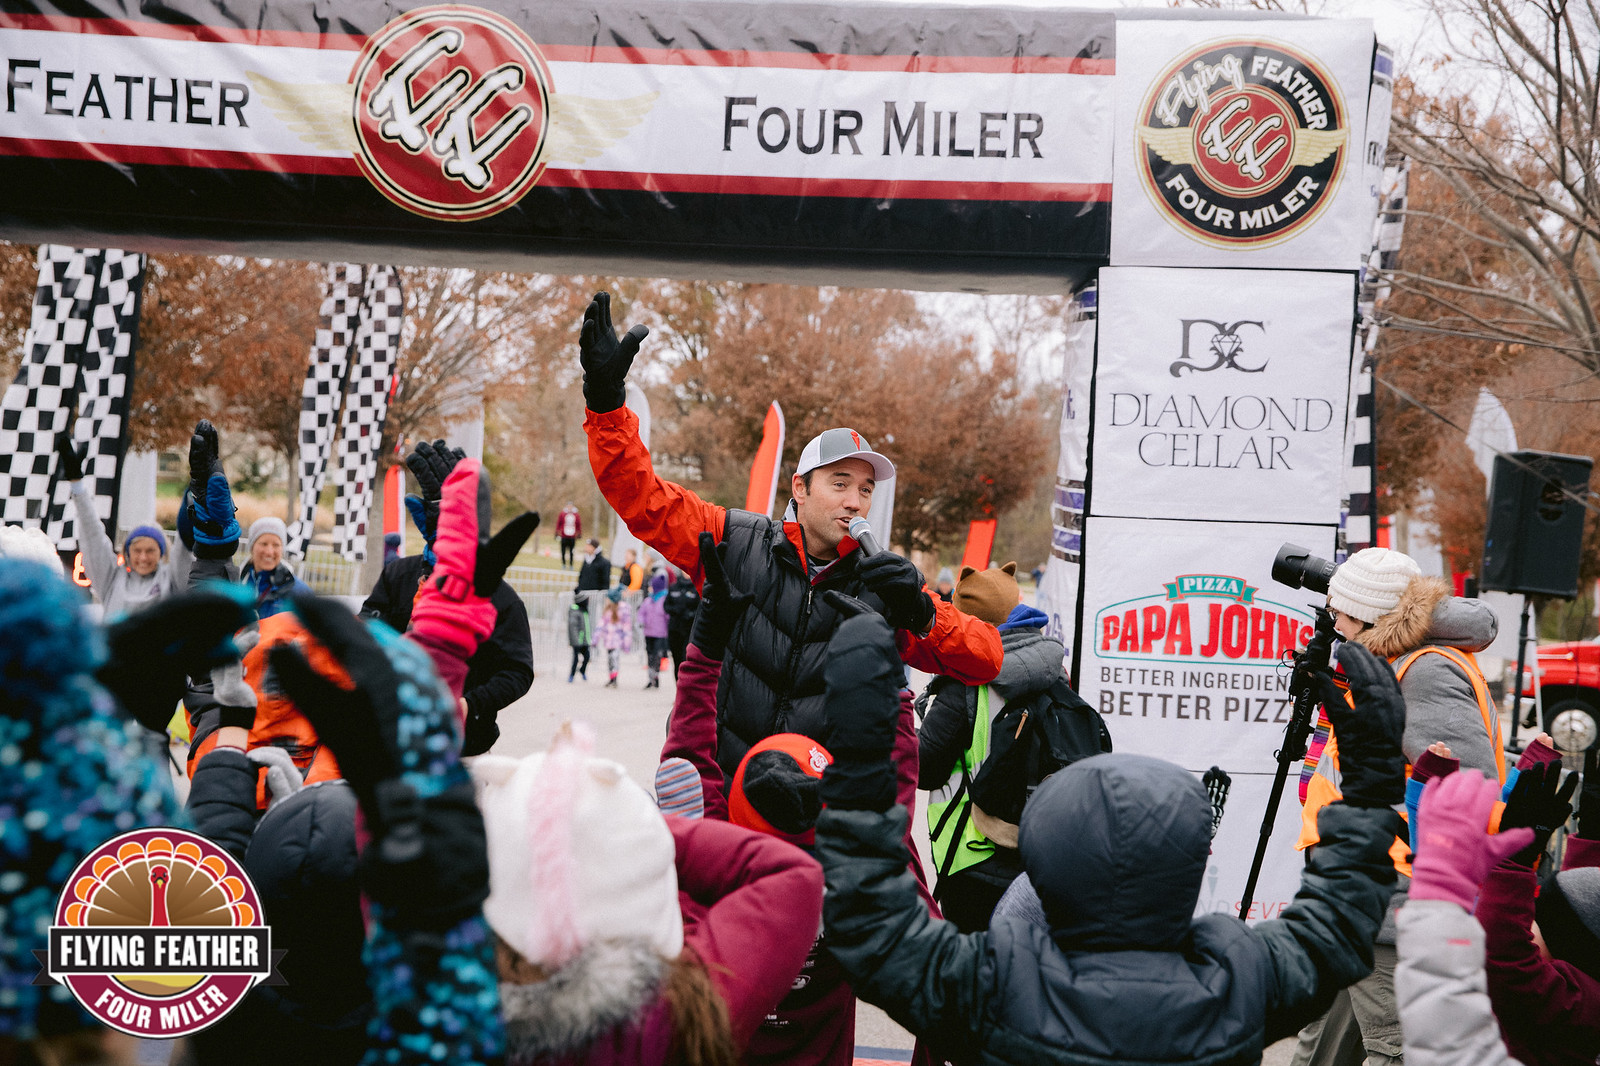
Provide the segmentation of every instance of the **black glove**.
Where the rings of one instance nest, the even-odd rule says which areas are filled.
[[[341,664],[355,686],[351,692],[316,672],[296,645],[278,644],[268,658],[278,685],[314,725],[320,740],[328,745],[363,809],[372,838],[360,858],[361,887],[374,900],[392,909],[399,923],[418,928],[448,929],[475,910],[488,895],[488,871],[485,832],[470,782],[463,778],[426,797],[403,775],[439,758],[438,738],[442,730],[453,739],[455,710],[424,656],[411,647],[388,654],[364,623],[338,602],[302,593],[293,595],[293,607],[308,632]],[[446,752],[449,769],[460,775],[460,763]]]
[[[717,544],[710,532],[700,532],[699,537],[699,550],[704,577],[700,602],[692,625],[690,644],[696,647],[710,660],[721,662],[732,634],[753,600],[753,596],[734,589],[727,576],[725,566],[726,544]]]
[[[58,472],[61,479],[70,482],[77,482],[84,477],[82,458],[74,447],[69,432],[64,432],[57,436],[56,447],[59,458]]]
[[[836,808],[887,811],[896,800],[896,777],[892,757],[901,707],[899,694],[905,671],[889,623],[873,612],[843,619],[829,642],[824,673],[826,685],[826,745],[834,760],[823,777],[822,798],[825,805]]]
[[[820,794],[820,780],[807,774],[787,752],[768,750],[753,755],[745,765],[742,783],[745,797],[758,814],[774,827],[787,834],[800,834],[814,828],[821,805]]]
[[[219,583],[163,599],[107,627],[108,659],[98,672],[98,679],[136,720],[155,732],[164,732],[185,691],[188,676],[205,678],[213,668],[238,660],[241,654],[231,638],[236,631],[255,620],[253,589]]]
[[[581,365],[584,372],[583,389],[587,408],[596,413],[606,413],[624,406],[626,399],[626,376],[643,340],[649,333],[649,328],[641,324],[635,325],[619,340],[612,324],[609,292],[597,292],[585,312],[579,340]]]
[[[435,539],[443,484],[459,460],[466,457],[462,449],[449,447],[443,439],[430,443],[426,441],[419,442],[404,461],[421,488],[422,496],[408,495],[405,499],[407,508],[429,548]]]
[[[1405,759],[1401,746],[1405,718],[1404,701],[1391,667],[1362,646],[1347,641],[1339,646],[1336,656],[1355,700],[1353,710],[1330,673],[1318,673],[1315,680],[1339,746],[1342,798],[1350,806],[1371,808],[1390,807],[1405,801]]]
[[[1570,774],[1564,784],[1561,780],[1561,762],[1556,761],[1539,764],[1520,771],[1505,806],[1500,822],[1502,829],[1524,827],[1534,829],[1534,840],[1512,858],[1531,867],[1545,850],[1554,831],[1568,821],[1572,815],[1571,799],[1580,782],[1580,775]]]
[[[220,444],[217,429],[207,420],[201,420],[196,426],[190,442],[189,455],[190,482],[189,494],[183,505],[187,518],[178,525],[185,544],[200,559],[231,559],[237,550],[240,532],[230,488],[220,458]]]
[[[880,613],[876,606],[863,600],[835,590],[828,590],[823,593],[823,601],[835,610],[845,619],[865,614],[875,614]]]
[[[857,573],[868,591],[874,594],[883,604],[883,616],[894,628],[907,630],[917,635],[924,635],[932,625],[935,615],[935,607],[924,586],[922,575],[908,559],[888,551],[883,551],[861,558],[857,566]]]

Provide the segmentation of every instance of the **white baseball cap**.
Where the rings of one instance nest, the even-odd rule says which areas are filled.
[[[863,437],[851,428],[832,428],[811,439],[802,451],[795,474],[802,476],[813,470],[847,459],[859,459],[866,462],[873,468],[875,480],[882,482],[894,478],[896,473],[893,462],[881,454],[874,451]]]

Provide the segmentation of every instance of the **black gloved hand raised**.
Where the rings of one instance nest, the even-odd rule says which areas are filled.
[[[611,317],[609,292],[597,292],[585,312],[579,338],[581,366],[584,372],[583,389],[587,408],[596,413],[606,413],[624,406],[626,399],[626,376],[643,340],[649,333],[648,327],[637,323],[619,340],[615,332]]]
[[[426,653],[376,622],[377,634],[337,601],[296,593],[293,608],[309,632],[342,666],[355,686],[349,690],[317,673],[297,646],[279,643],[268,656],[279,686],[314,725],[320,740],[329,746],[362,807],[373,838],[360,857],[361,886],[373,900],[391,909],[399,923],[418,928],[449,929],[479,906],[488,894],[487,840],[471,786],[459,761],[454,702],[433,672]]]
[[[200,559],[222,560],[231,559],[237,549],[241,533],[229,484],[220,457],[220,439],[216,428],[207,420],[200,420],[191,437],[189,452],[190,483],[188,496],[182,505],[185,512],[178,525],[185,544]]]
[[[733,588],[727,576],[725,566],[726,544],[717,544],[710,532],[700,532],[698,541],[703,575],[700,604],[694,619],[689,642],[709,659],[720,662],[724,657],[729,639],[754,597]]]
[[[465,453],[461,448],[452,448],[441,439],[431,443],[425,441],[419,442],[404,461],[421,488],[421,496],[406,496],[406,505],[426,544],[431,547],[436,536],[443,484]]]
[[[927,633],[935,618],[935,607],[925,588],[922,575],[910,561],[892,552],[883,551],[861,558],[857,566],[857,573],[868,591],[883,603],[883,616],[894,628],[907,630],[919,636]]]
[[[1337,650],[1337,660],[1349,684],[1355,705],[1352,709],[1330,673],[1317,674],[1316,683],[1338,743],[1343,801],[1351,806],[1375,808],[1390,807],[1405,801],[1405,759],[1401,745],[1405,719],[1404,699],[1390,666],[1361,645],[1345,642]]]
[[[827,747],[835,762],[825,772],[822,789],[823,804],[834,808],[886,811],[896,802],[896,777],[892,757],[901,709],[899,694],[905,671],[889,624],[876,613],[862,613],[843,619],[829,642],[825,667]]]
[[[82,458],[74,446],[69,432],[63,432],[57,436],[56,448],[59,458],[58,472],[60,479],[70,482],[77,482],[84,477]]]
[[[1572,797],[1580,782],[1580,775],[1571,773],[1563,784],[1561,780],[1561,762],[1553,761],[1532,766],[1520,771],[1506,803],[1500,822],[1501,829],[1527,827],[1534,831],[1534,841],[1512,857],[1525,865],[1532,866],[1547,846],[1551,835],[1572,816]]]
[[[136,720],[153,731],[164,732],[185,691],[187,677],[206,678],[215,667],[238,661],[241,654],[232,639],[235,632],[255,620],[253,589],[219,582],[163,599],[112,624],[107,630],[108,659],[98,672],[98,679]]]

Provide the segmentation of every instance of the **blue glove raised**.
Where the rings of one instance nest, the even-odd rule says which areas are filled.
[[[230,559],[237,550],[240,533],[230,487],[221,463],[219,436],[214,426],[207,420],[200,420],[190,441],[190,487],[184,510],[188,521],[180,514],[179,535],[199,559]]]

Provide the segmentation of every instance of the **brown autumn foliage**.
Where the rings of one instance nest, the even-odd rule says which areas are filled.
[[[848,424],[897,462],[894,540],[908,551],[929,551],[961,544],[969,521],[987,515],[1002,516],[1030,495],[1050,448],[1050,405],[1021,385],[1016,355],[1001,350],[981,359],[971,340],[941,334],[923,319],[912,296],[904,292],[748,284],[658,283],[640,301],[662,319],[656,354],[668,381],[657,389],[655,449],[658,464],[711,500],[740,507],[768,404],[777,399],[784,409],[787,433],[782,468],[792,472],[806,441],[826,428]]]
[[[1600,226],[1600,196],[1570,202],[1581,218],[1548,217],[1542,237],[1517,240],[1515,219],[1535,219],[1552,180],[1537,128],[1520,130],[1506,114],[1480,115],[1469,97],[1436,98],[1402,82],[1396,97],[1398,142],[1416,152],[1411,170],[1407,224],[1393,294],[1381,310],[1386,324],[1380,334],[1377,397],[1378,463],[1384,513],[1415,509],[1438,523],[1443,552],[1456,572],[1479,571],[1486,520],[1485,483],[1463,441],[1481,387],[1487,387],[1503,401],[1516,428],[1519,447],[1594,456],[1600,450],[1600,346],[1584,324],[1596,312],[1593,227]],[[1585,582],[1600,577],[1600,513],[1589,512],[1580,572]],[[1499,152],[1491,162],[1481,158],[1487,144]]]

